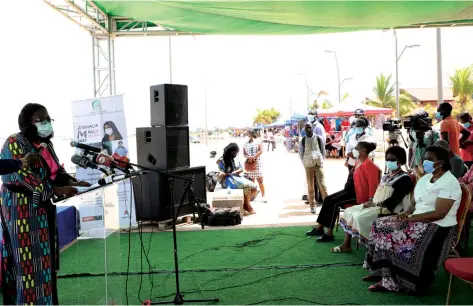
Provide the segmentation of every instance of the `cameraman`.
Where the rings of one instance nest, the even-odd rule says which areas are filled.
[[[409,168],[417,170],[420,168],[419,174],[423,172],[422,165],[426,149],[429,146],[434,145],[435,142],[440,139],[440,134],[437,129],[432,129],[432,123],[428,115],[425,111],[422,111],[417,114],[411,117],[411,124],[410,128],[408,132],[410,142],[409,143]]]
[[[451,150],[454,154],[460,155],[460,145],[467,140],[471,133],[466,129],[457,121],[451,116],[452,110],[453,109],[450,103],[444,102],[437,108],[436,118],[441,118],[442,120],[440,127],[441,138],[449,143]],[[460,140],[460,134],[462,135]]]

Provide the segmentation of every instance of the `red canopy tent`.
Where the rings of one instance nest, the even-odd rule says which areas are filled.
[[[373,116],[379,114],[391,115],[393,111],[391,108],[384,108],[372,106],[366,104],[360,103],[350,103],[344,104],[342,103],[331,108],[327,109],[318,110],[318,117],[333,117],[352,116],[355,110],[360,109],[364,110],[366,116]]]

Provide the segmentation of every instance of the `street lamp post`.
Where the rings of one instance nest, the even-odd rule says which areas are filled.
[[[314,94],[313,93],[312,90],[309,88],[308,83],[307,75],[306,75],[302,73],[297,73],[297,75],[300,75],[304,77],[305,81],[306,90],[307,102],[307,108],[309,111],[310,107],[310,93]]]
[[[396,67],[395,65],[396,81],[395,80],[396,85],[396,112],[399,119],[401,117],[400,112],[400,105],[399,98],[400,94],[398,78],[398,64],[400,59],[407,48],[412,48],[419,47],[421,46],[417,44],[415,45],[405,45],[400,55],[398,55],[398,44],[396,30],[394,30],[395,46],[395,47]]]
[[[331,50],[325,50],[326,53],[333,53],[335,57],[336,64],[337,70],[338,88],[338,101],[340,104],[341,100],[341,90],[340,73],[338,61],[337,55],[335,51]]]

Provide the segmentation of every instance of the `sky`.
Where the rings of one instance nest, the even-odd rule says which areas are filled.
[[[276,108],[287,118],[291,112],[306,112],[307,106],[306,80],[313,93],[323,90],[330,94],[327,98],[335,103],[337,99],[337,72],[334,54],[324,50],[335,50],[338,58],[341,79],[353,78],[343,84],[342,93],[348,92],[352,101],[359,101],[371,96],[377,75],[395,73],[395,54],[393,32],[370,31],[353,33],[291,36],[199,36],[172,37],[171,43],[172,82],[189,86],[189,123],[191,128],[205,127],[205,102],[207,102],[207,128],[251,125],[257,109]],[[0,20],[2,30],[0,54],[0,102],[4,109],[0,127],[0,138],[17,131],[17,114],[28,101],[45,104],[54,120],[55,135],[66,138],[72,137],[71,101],[93,98],[91,38],[87,32],[39,0],[19,0],[2,3],[3,12],[21,12],[21,23],[16,13],[4,14]],[[134,134],[135,128],[149,125],[149,86],[170,82],[169,41],[168,37],[144,37],[140,38],[119,38],[115,40],[116,74],[117,94],[123,94],[129,135]],[[436,87],[436,35],[434,29],[397,30],[400,52],[405,45],[417,44],[421,47],[406,50],[399,63],[399,81],[402,88]],[[442,28],[443,83],[449,85],[448,78],[455,70],[473,64],[473,27],[460,28]]]

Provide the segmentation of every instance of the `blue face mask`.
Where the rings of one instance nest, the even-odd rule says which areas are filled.
[[[358,134],[362,134],[364,132],[364,128],[360,127],[355,127],[354,130],[355,133]]]
[[[462,125],[466,128],[469,128],[471,125],[471,123],[469,122],[465,123]]]
[[[427,160],[424,160],[423,164],[424,172],[427,173],[433,173],[435,169],[434,166],[435,163],[431,161]]]
[[[443,120],[443,117],[441,113],[437,111],[435,114],[435,118],[438,120]]]
[[[399,168],[397,162],[398,161],[387,161],[386,164],[388,170],[393,171],[397,170]]]
[[[39,123],[35,123],[37,130],[38,136],[43,137],[41,138],[46,138],[52,135],[53,133],[53,128],[51,122],[47,121]]]

